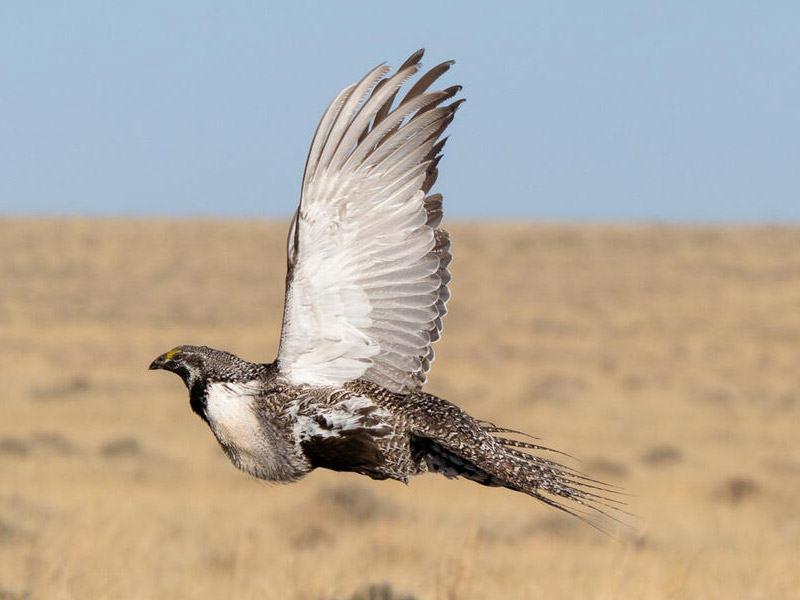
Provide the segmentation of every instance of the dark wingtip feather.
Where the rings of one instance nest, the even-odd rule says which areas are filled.
[[[406,102],[425,92],[430,86],[446,72],[447,72],[454,63],[454,61],[446,61],[432,68],[423,75],[409,90],[401,102],[401,104]]]
[[[400,66],[398,70],[401,70],[415,64],[419,63],[423,56],[425,52],[425,48],[420,48],[409,56],[404,63]]]

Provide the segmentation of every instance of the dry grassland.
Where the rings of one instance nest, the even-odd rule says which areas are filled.
[[[536,434],[547,444],[580,457],[583,471],[626,488],[636,532],[619,529],[612,539],[523,495],[434,476],[419,477],[408,486],[319,470],[294,486],[274,487],[246,477],[226,462],[206,426],[189,410],[187,393],[174,375],[146,370],[151,358],[179,343],[201,343],[228,349],[256,361],[275,356],[282,308],[285,224],[201,222],[45,221],[5,220],[0,229],[0,599],[241,598],[347,600],[372,583],[389,582],[398,597],[420,600],[501,599],[799,598],[800,588],[800,230],[788,228],[708,228],[493,225],[454,225],[453,300],[428,387],[482,418]]]

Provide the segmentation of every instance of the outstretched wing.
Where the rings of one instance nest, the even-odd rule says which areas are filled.
[[[440,139],[462,100],[446,103],[462,89],[458,85],[439,91],[427,90],[452,65],[452,61],[438,65],[419,78],[396,106],[392,106],[402,85],[420,69],[421,50],[410,57],[391,77],[387,65],[378,65],[359,82],[344,89],[327,108],[314,136],[306,165],[300,203],[289,230],[287,286],[278,368],[289,381],[296,384],[333,385],[361,377],[401,394],[422,388],[433,357],[431,343],[439,339],[448,294],[450,243],[448,233],[440,228],[442,195],[427,195],[434,183],[445,139]]]

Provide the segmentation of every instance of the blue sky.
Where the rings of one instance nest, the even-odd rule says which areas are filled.
[[[335,94],[380,61],[396,66],[414,50],[425,46],[427,67],[452,57],[458,61],[444,83],[462,83],[467,100],[453,125],[437,188],[444,193],[448,217],[466,219],[493,219],[800,222],[800,4],[788,2],[396,2],[256,2],[187,0],[124,3],[43,1],[0,3],[0,214],[164,216],[286,217],[295,209],[307,147],[321,113]]]

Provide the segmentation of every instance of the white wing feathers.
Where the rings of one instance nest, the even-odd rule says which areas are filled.
[[[453,62],[442,63],[421,77],[398,104],[392,107],[400,87],[420,69],[421,50],[410,57],[394,75],[386,77],[390,68],[378,65],[359,82],[343,90],[326,109],[314,136],[306,165],[300,204],[289,229],[286,301],[278,362],[282,374],[294,384],[333,385],[362,377],[398,393],[420,390],[433,357],[431,343],[439,338],[448,297],[449,234],[438,227],[441,220],[441,195],[426,195],[436,180],[438,163],[445,140],[440,138],[462,100],[442,105],[460,91],[460,86],[429,92],[428,88]]]

